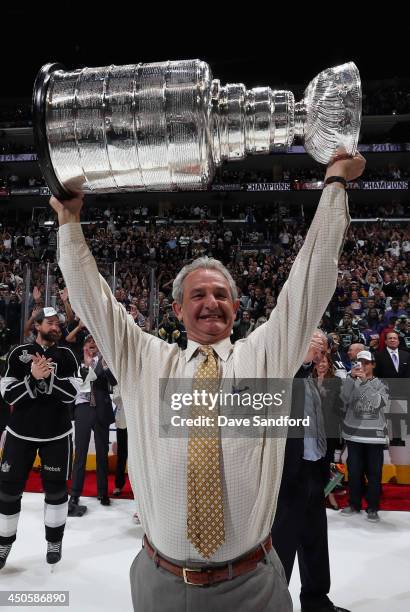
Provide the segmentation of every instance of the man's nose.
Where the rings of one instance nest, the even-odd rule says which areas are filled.
[[[214,295],[212,294],[208,294],[205,299],[205,306],[209,308],[210,309],[215,310],[217,307],[218,309],[218,303]]]

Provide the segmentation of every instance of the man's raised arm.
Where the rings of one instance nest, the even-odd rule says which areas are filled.
[[[116,374],[120,369],[121,356],[126,354],[125,348],[131,343],[136,351],[143,340],[141,331],[129,318],[124,307],[115,300],[109,286],[98,271],[97,265],[86,243],[80,223],[80,216],[83,203],[83,195],[78,194],[73,198],[62,203],[53,196],[50,200],[50,204],[57,214],[60,227],[58,238],[58,263],[63,274],[73,308],[82,321],[90,331],[99,347],[111,370]]]
[[[317,210],[306,237],[305,241],[294,262],[288,278],[278,298],[277,305],[266,325],[260,327],[250,336],[251,342],[258,344],[263,340],[270,363],[274,363],[277,375],[286,378],[292,378],[301,365],[313,333],[331,299],[337,283],[338,261],[350,220],[347,197],[345,190],[346,183],[360,176],[365,168],[365,159],[358,153],[353,157],[348,157],[342,149],[335,156],[327,169],[325,180],[330,179],[329,184],[325,186]]]

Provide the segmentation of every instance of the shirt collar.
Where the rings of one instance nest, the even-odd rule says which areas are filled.
[[[233,346],[229,337],[228,337],[214,344],[210,345],[218,356],[222,361],[226,361],[230,354],[233,349]],[[185,351],[185,355],[186,363],[190,361],[198,349],[201,345],[195,341],[188,339],[187,349]]]
[[[388,347],[387,346],[387,350],[388,350],[390,354],[394,354],[392,353],[398,354],[398,349],[392,349]]]

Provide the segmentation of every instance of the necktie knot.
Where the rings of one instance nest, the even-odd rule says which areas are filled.
[[[199,353],[207,357],[214,354],[214,352],[212,346],[208,345],[204,345],[199,347]]]

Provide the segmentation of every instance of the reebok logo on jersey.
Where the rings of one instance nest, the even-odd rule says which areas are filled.
[[[61,472],[61,468],[59,467],[55,467],[44,465],[43,468],[44,470],[54,472]]]

